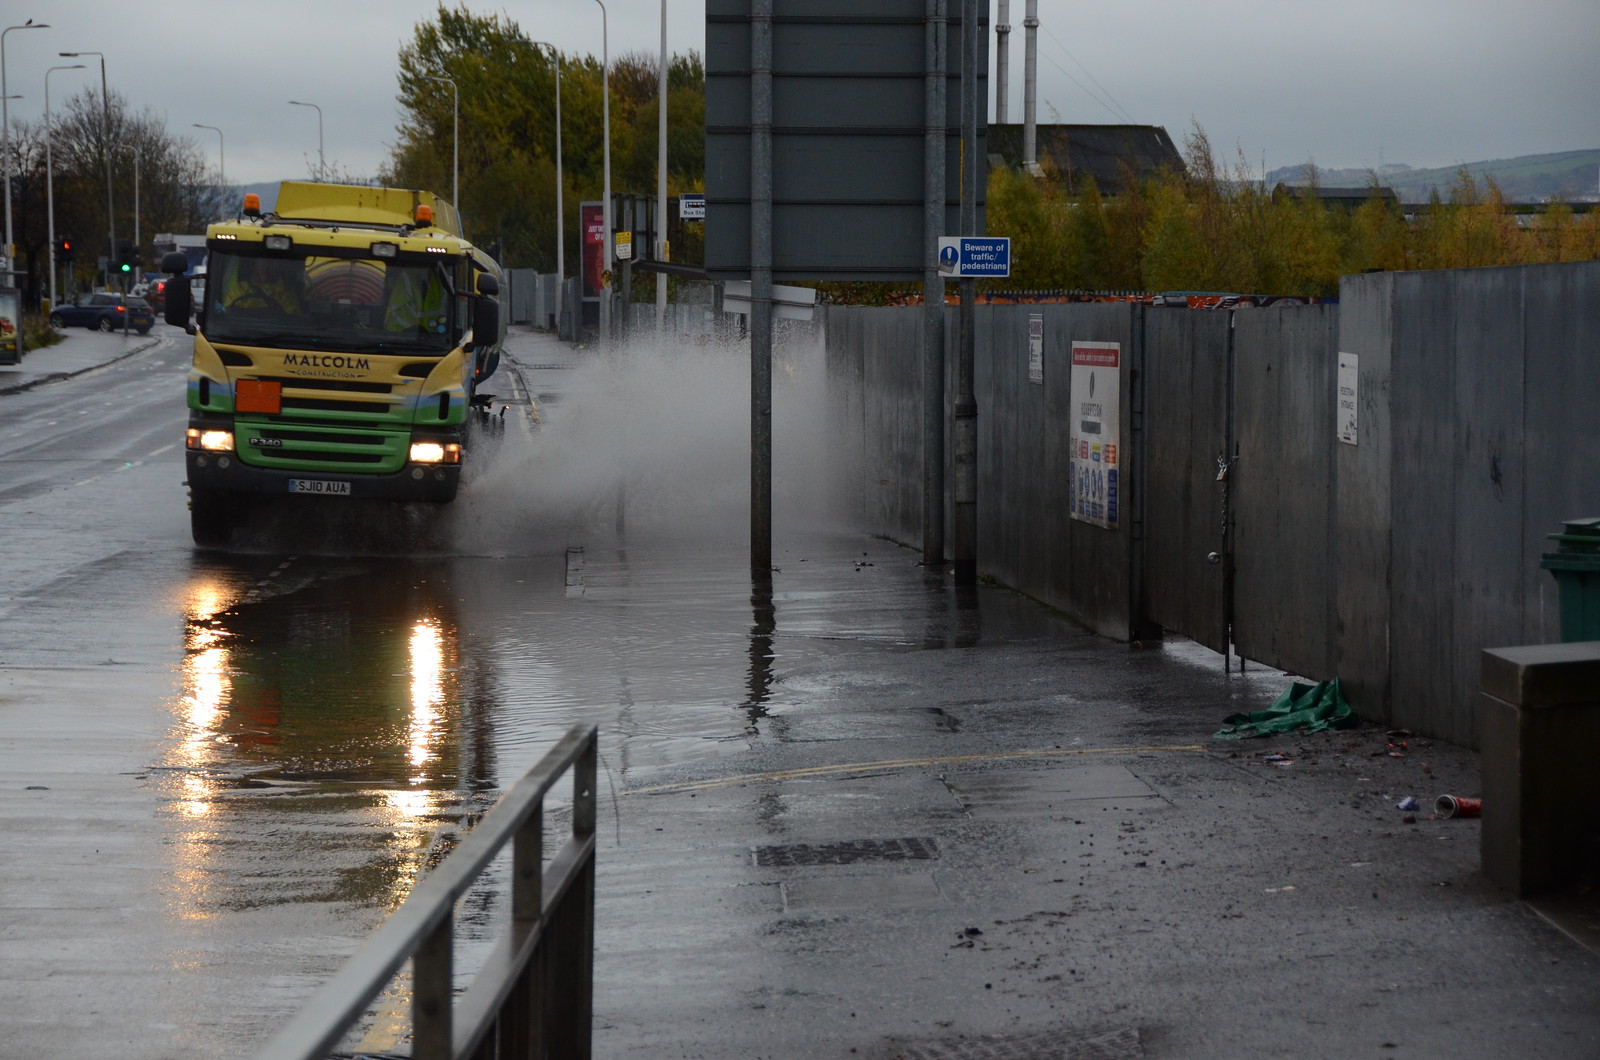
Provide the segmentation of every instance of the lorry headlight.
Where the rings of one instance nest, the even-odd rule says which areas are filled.
[[[429,464],[458,464],[461,459],[461,446],[457,443],[444,443],[421,441],[411,443],[409,454],[410,462]]]
[[[186,445],[187,449],[215,452],[230,452],[234,450],[234,440],[232,432],[227,430],[191,428],[186,429]]]

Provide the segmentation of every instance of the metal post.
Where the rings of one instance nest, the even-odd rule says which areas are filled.
[[[561,333],[560,316],[566,302],[564,260],[564,229],[562,135],[561,92],[560,86],[561,72],[560,52],[554,45],[547,42],[527,41],[529,45],[542,47],[550,49],[555,72],[555,115],[556,215],[557,315],[557,335]]]
[[[995,27],[996,41],[996,71],[995,120],[998,125],[1008,123],[1009,69],[1010,0],[998,0],[998,21]]]
[[[453,101],[453,132],[452,205],[460,212],[459,190],[459,95],[457,83],[453,78],[442,75],[420,75],[425,79],[448,83],[452,87]]]
[[[30,18],[25,24],[8,27],[0,32],[0,150],[4,154],[3,166],[5,217],[5,251],[0,257],[0,265],[6,272],[4,282],[10,283],[9,271],[13,268],[12,247],[13,240],[11,183],[12,173],[8,102],[10,97],[5,81],[4,37],[14,29],[38,29],[49,28],[49,24],[36,24]]]
[[[771,466],[772,460],[772,265],[773,258],[772,81],[773,0],[751,0],[751,285],[750,308],[751,362],[751,566],[753,577],[770,577],[772,554]]]
[[[667,222],[667,146],[668,124],[667,115],[669,59],[667,48],[667,1],[661,0],[661,49],[659,62],[658,169],[655,260],[664,263],[670,256],[670,246],[665,237]],[[667,273],[657,271],[656,276],[656,329],[659,338],[663,336],[667,296]]]
[[[937,240],[945,234],[946,198],[945,179],[947,130],[945,61],[947,44],[945,0],[926,0],[924,204],[923,424],[923,564],[932,566],[944,563],[945,542],[945,416],[947,367],[945,354],[944,281],[937,267]]]
[[[446,906],[437,924],[420,940],[413,956],[412,1041],[412,1057],[416,1060],[450,1060],[453,1040],[454,910]]]
[[[562,121],[560,88],[561,76],[560,52],[552,47],[555,67],[555,99],[556,105],[555,128],[557,265],[558,289],[558,314],[565,299],[564,244],[564,231],[565,223],[563,199],[564,185],[562,149]],[[557,324],[559,333],[560,321],[558,315]]]
[[[975,279],[964,276],[960,281],[959,342],[957,369],[957,391],[953,411],[953,479],[954,523],[953,548],[954,580],[959,587],[977,584],[976,551],[976,405],[974,387],[975,308]],[[979,0],[963,0],[962,24],[961,133],[962,142],[961,167],[962,180],[961,235],[976,235],[976,186],[979,170],[976,155],[977,59],[981,38],[978,22]]]
[[[1037,79],[1037,29],[1039,22],[1037,15],[1037,0],[1027,0],[1024,19],[1025,39],[1024,139],[1024,168],[1031,173],[1038,175],[1036,120]]]
[[[323,151],[323,111],[317,104],[297,101],[287,101],[292,105],[310,107],[316,110],[318,115],[319,141],[319,155],[318,182],[326,180],[325,157]]]
[[[602,278],[600,312],[601,345],[609,345],[612,337],[611,286],[608,277],[613,264],[613,210],[611,186],[611,130],[609,116],[609,67],[607,37],[607,12],[603,0],[595,0],[602,10],[602,119],[604,128],[603,145],[603,211]]]
[[[53,184],[53,156],[52,152],[53,130],[49,100],[49,75],[57,70],[86,68],[82,63],[68,66],[57,66],[47,69],[45,77],[44,120],[47,155],[47,215],[49,246],[49,276],[50,304],[53,311],[57,304],[57,278],[56,239],[54,223]]]
[[[109,289],[111,276],[110,263],[116,252],[110,137],[110,119],[105,60],[104,52],[95,51],[83,51],[79,52],[59,52],[60,57],[71,57],[98,56],[101,70],[104,131],[102,137],[106,168],[108,227],[108,243],[106,281]]]
[[[224,138],[222,131],[219,127],[194,123],[193,127],[208,129],[217,132],[219,136],[219,192],[226,194]]]
[[[134,189],[134,243],[137,250],[141,243],[140,216],[140,170],[137,147],[131,144],[120,144],[119,147],[130,152],[133,158],[135,174]]]

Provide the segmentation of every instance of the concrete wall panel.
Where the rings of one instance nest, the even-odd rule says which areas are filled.
[[[1230,314],[1166,309],[1145,314],[1144,400],[1145,450],[1141,468],[1147,503],[1144,530],[1144,614],[1167,629],[1181,633],[1221,653],[1230,650],[1225,592],[1228,567],[1224,561],[1210,562],[1209,555],[1224,556],[1228,548],[1223,525],[1225,500],[1232,483],[1218,479],[1219,459],[1232,455],[1228,441]]]
[[[1482,648],[1557,639],[1556,582],[1538,563],[1563,520],[1600,514],[1600,262],[1523,268],[1346,276],[1338,308],[1246,310],[1235,313],[1237,464],[1233,476],[1238,563],[1235,630],[1242,654],[1313,676],[1338,676],[1363,716],[1469,745],[1476,741],[1476,660]],[[1205,541],[1211,454],[1216,346],[1206,315],[1118,304],[994,307],[980,312],[977,357],[979,433],[979,571],[1055,606],[1102,634],[1126,639],[1148,615],[1206,641],[1205,608],[1176,617],[1172,594],[1188,594],[1185,559]],[[844,448],[854,447],[865,528],[916,545],[921,531],[921,375],[920,310],[830,310],[828,344]],[[1119,341],[1128,355],[1121,400],[1123,444],[1136,450],[1125,492],[1123,525],[1113,532],[1069,518],[1070,349],[1073,340]],[[1358,356],[1358,445],[1333,441],[1337,353]],[[1046,317],[1043,385],[1027,379],[1027,316]],[[956,312],[950,309],[947,330],[953,386]],[[1143,565],[1136,562],[1135,529],[1143,518]]]
[[[1523,268],[1462,270],[1449,275],[1454,287],[1454,392],[1437,395],[1449,403],[1454,415],[1453,463],[1449,468],[1454,487],[1452,578],[1445,588],[1453,602],[1452,627],[1439,630],[1440,643],[1450,645],[1452,696],[1437,697],[1418,724],[1463,745],[1477,745],[1476,712],[1460,710],[1459,697],[1469,696],[1478,683],[1483,648],[1515,643],[1521,631],[1526,578],[1521,568],[1523,495],[1528,472],[1524,464],[1524,339]],[[1429,529],[1417,526],[1424,539],[1414,547],[1428,548]]]
[[[1331,305],[1242,311],[1235,314],[1235,418],[1239,458],[1231,476],[1234,514],[1234,640],[1240,655],[1319,680],[1334,677],[1332,633],[1334,611],[1331,553],[1337,352],[1337,309]]]
[[[1391,413],[1393,393],[1393,311],[1397,274],[1373,274],[1343,278],[1338,323],[1338,350],[1358,356],[1358,445],[1336,444],[1334,455],[1334,496],[1332,570],[1335,615],[1333,668],[1353,706],[1366,717],[1387,722],[1391,710],[1390,639],[1392,468],[1396,444]]]
[[[1525,342],[1523,465],[1525,474],[1523,525],[1518,568],[1524,580],[1522,628],[1511,643],[1531,644],[1559,641],[1558,586],[1552,574],[1538,566],[1542,553],[1556,549],[1546,535],[1559,531],[1565,520],[1600,517],[1600,261],[1552,266],[1537,266],[1524,270]]]

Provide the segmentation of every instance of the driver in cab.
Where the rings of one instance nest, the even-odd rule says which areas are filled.
[[[303,270],[298,262],[258,257],[241,260],[229,278],[229,283],[221,293],[219,304],[225,310],[266,310],[288,315],[299,313],[302,309],[300,287]]]

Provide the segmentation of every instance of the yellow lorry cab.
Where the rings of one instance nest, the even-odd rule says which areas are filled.
[[[237,218],[207,228],[206,282],[193,297],[189,283],[170,283],[165,318],[193,333],[193,362],[188,374],[187,467],[193,537],[198,545],[225,546],[240,522],[250,517],[251,498],[305,495],[443,503],[455,498],[463,464],[470,458],[474,431],[486,427],[488,396],[478,389],[497,367],[505,328],[499,308],[501,273],[498,263],[463,237],[455,207],[424,191],[284,181],[270,213],[248,194]],[[180,251],[163,259],[164,270],[181,277],[188,267]]]

